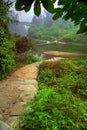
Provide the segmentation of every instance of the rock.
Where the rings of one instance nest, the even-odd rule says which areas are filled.
[[[8,125],[2,121],[0,119],[0,130],[15,130],[12,128]]]
[[[11,112],[10,116],[18,116],[22,115],[23,109],[24,111],[23,106],[23,102],[19,102],[18,104],[17,102],[11,110]]]
[[[18,128],[19,125],[19,117],[17,116],[11,116],[13,117],[9,117],[9,118],[6,122],[7,124],[13,128],[16,128],[14,129]],[[18,130],[19,130],[20,129],[18,129]]]

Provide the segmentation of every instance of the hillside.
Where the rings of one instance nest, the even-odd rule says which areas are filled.
[[[51,16],[47,15],[48,16],[43,17],[45,16],[36,17],[35,15],[32,21],[32,25],[30,27],[28,32],[28,36],[34,38],[34,39],[45,40],[54,41],[52,40],[64,41],[70,43],[83,43],[85,44],[87,40],[87,38],[85,34],[76,34],[77,30],[78,30],[78,26],[75,27],[73,23],[70,21],[66,21],[62,19],[61,18],[55,21],[52,20],[52,14]]]

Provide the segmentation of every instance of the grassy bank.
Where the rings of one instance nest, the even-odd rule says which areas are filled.
[[[87,58],[83,58],[85,59],[64,59],[60,61],[52,62],[44,62],[40,65],[39,72],[38,80],[39,86],[39,90],[34,99],[26,104],[27,110],[25,110],[24,115],[21,119],[20,122],[20,130],[29,130],[27,129],[34,130],[86,130],[87,128]]]

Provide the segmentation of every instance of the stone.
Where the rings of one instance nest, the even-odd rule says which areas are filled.
[[[18,102],[20,103],[16,103],[11,110],[10,116],[18,116],[22,115],[23,109],[24,111],[23,106],[23,102]]]
[[[17,116],[13,116],[9,117],[9,118],[6,122],[7,124],[13,128],[18,128],[19,125],[19,117]],[[18,130],[19,130],[20,129],[18,129]]]
[[[19,88],[20,89],[24,91],[20,94],[21,101],[25,102],[25,103],[31,100],[37,92],[38,91],[38,87],[37,84],[32,85],[32,84],[28,85],[24,85]]]
[[[0,130],[15,130],[12,128],[8,125],[2,121],[0,119]]]

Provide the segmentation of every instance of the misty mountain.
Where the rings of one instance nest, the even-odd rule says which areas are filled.
[[[27,33],[28,27],[26,29],[26,26],[21,24],[20,22],[19,24],[19,14],[17,13],[13,10],[11,10],[8,15],[9,15],[11,21],[10,22],[8,26],[9,30],[12,35],[20,35],[24,36],[25,35],[26,37]]]

